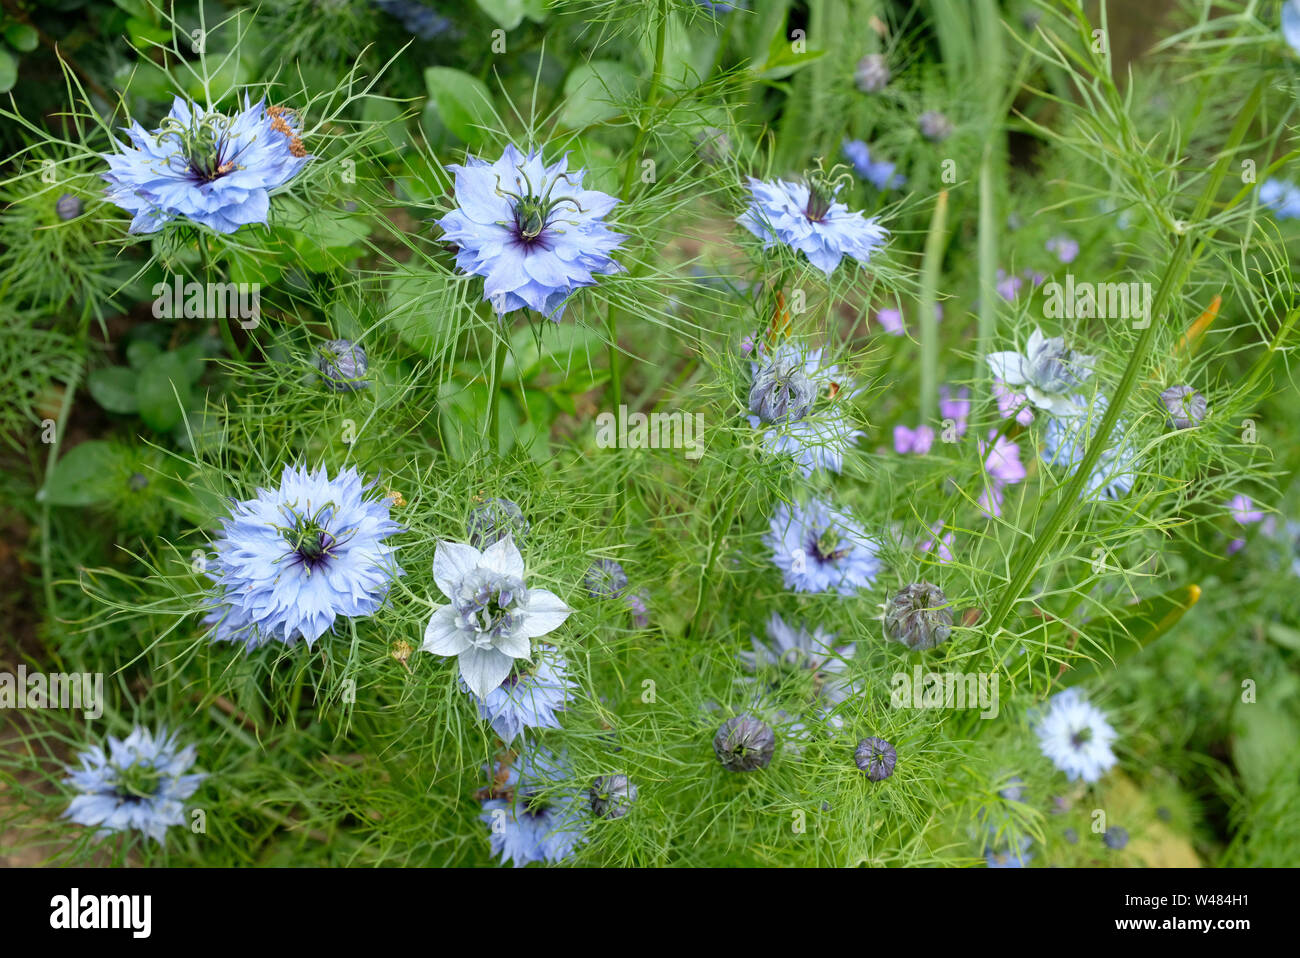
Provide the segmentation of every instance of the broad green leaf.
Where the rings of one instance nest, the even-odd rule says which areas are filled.
[[[515,29],[526,16],[535,23],[542,23],[545,19],[547,0],[477,0],[478,5],[486,14],[507,31]]]
[[[140,415],[147,425],[160,432],[168,432],[181,423],[186,409],[191,406],[191,385],[184,357],[174,353],[165,353],[156,357],[140,370],[137,385],[137,396]]]
[[[18,62],[16,57],[6,49],[0,49],[0,93],[5,93],[11,90],[15,84],[17,79]]]
[[[1234,762],[1247,791],[1252,794],[1264,792],[1279,770],[1290,765],[1300,737],[1300,727],[1293,716],[1282,708],[1267,701],[1258,701],[1251,703],[1238,702],[1233,713],[1233,730],[1232,753]]]
[[[26,53],[35,50],[39,44],[39,34],[35,28],[27,24],[14,22],[6,25],[4,31],[5,40],[16,50]]]
[[[623,108],[618,104],[635,90],[638,77],[630,67],[620,62],[607,60],[594,60],[574,68],[564,83],[565,105],[560,114],[560,124],[572,129],[582,129],[619,115]]]
[[[467,144],[476,146],[488,137],[484,128],[489,130],[496,125],[489,88],[476,77],[451,67],[427,67],[424,74],[429,97],[436,107],[441,120],[454,135]]]
[[[128,468],[129,451],[117,443],[100,440],[91,440],[80,444],[67,451],[57,462],[47,482],[37,495],[38,500],[57,506],[85,506],[108,501],[114,498],[123,474]]]
[[[137,373],[128,367],[113,366],[94,370],[88,378],[88,389],[95,401],[107,411],[122,414],[132,414],[138,411],[139,407],[136,388],[137,384]]]

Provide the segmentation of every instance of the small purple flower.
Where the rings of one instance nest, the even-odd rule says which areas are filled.
[[[991,388],[1001,416],[1006,419],[1014,414],[1017,422],[1023,426],[1029,425],[1034,419],[1034,414],[1028,396],[1024,393],[1013,390],[995,376]]]
[[[923,136],[933,142],[942,142],[952,135],[954,129],[953,122],[942,112],[935,110],[923,112],[918,118],[918,126]]]
[[[778,244],[783,244],[804,254],[813,265],[829,277],[845,256],[864,264],[870,261],[871,254],[885,243],[889,232],[874,218],[868,218],[833,199],[841,185],[828,183],[822,176],[814,176],[808,182],[764,181],[752,177],[748,179],[751,198],[748,208],[736,221],[761,240],[765,251]]]
[[[63,194],[58,199],[56,205],[56,212],[60,219],[64,221],[75,219],[82,214],[83,206],[81,199],[73,194]]]
[[[858,89],[865,93],[877,93],[884,89],[891,79],[891,73],[887,58],[882,54],[874,53],[863,56],[858,62],[855,72],[855,83]]]
[[[939,387],[940,398],[939,407],[940,417],[945,420],[953,420],[956,438],[960,439],[966,433],[971,405],[969,388],[962,387],[954,393],[948,385],[944,384]]]
[[[764,537],[764,543],[773,550],[773,563],[781,570],[786,587],[797,592],[851,594],[872,584],[882,567],[877,555],[878,545],[853,518],[835,509],[824,500],[815,498],[803,505],[779,504],[771,522],[770,531]]]
[[[632,614],[633,622],[636,628],[643,629],[647,627],[649,623],[647,602],[649,593],[645,590],[641,590],[637,592],[628,592],[624,597],[626,605]]]
[[[368,358],[364,348],[345,339],[337,339],[326,342],[320,347],[317,357],[316,365],[326,386],[336,392],[355,391],[370,386],[363,378],[368,369]]]
[[[926,553],[934,552],[940,564],[947,564],[953,561],[952,547],[955,540],[954,532],[942,533],[945,523],[941,520],[930,527],[930,538],[921,542],[918,546],[919,551]]]
[[[456,265],[465,273],[484,277],[484,300],[491,302],[498,316],[527,307],[558,323],[567,298],[577,288],[595,285],[595,275],[623,272],[623,267],[609,256],[625,238],[607,228],[604,218],[619,201],[613,196],[581,187],[586,170],[568,171],[568,156],[547,167],[537,151],[524,155],[511,144],[494,164],[473,156],[465,164],[448,166],[454,174],[456,207],[438,222],[447,241],[457,246]]]
[[[1108,848],[1112,850],[1121,850],[1127,846],[1129,839],[1129,834],[1126,829],[1120,826],[1111,826],[1106,829],[1103,837],[1103,841]]]
[[[1003,493],[1006,486],[1020,483],[1026,478],[1027,472],[1020,459],[1020,449],[1018,444],[999,434],[998,430],[990,429],[987,442],[980,440],[979,450],[989,482],[979,501],[979,507],[995,516],[1000,516]]]
[[[904,335],[905,329],[902,310],[888,307],[880,309],[877,313],[877,320],[885,331],[891,335],[898,336]]]
[[[1069,264],[1076,258],[1080,250],[1079,243],[1067,235],[1060,235],[1049,239],[1045,245],[1047,250],[1056,254],[1061,263]]]
[[[1235,521],[1242,525],[1248,525],[1260,522],[1266,516],[1263,511],[1255,509],[1253,501],[1250,497],[1243,494],[1236,494],[1227,504]]]
[[[1023,285],[1024,281],[1021,277],[1014,275],[1008,275],[1005,270],[999,268],[996,272],[996,288],[999,294],[1007,301],[1014,301]]]
[[[931,450],[935,437],[935,433],[932,427],[922,423],[914,429],[901,425],[895,426],[893,431],[895,451],[900,454],[910,454],[925,455]]]

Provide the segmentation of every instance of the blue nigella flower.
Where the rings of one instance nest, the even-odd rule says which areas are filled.
[[[512,862],[516,868],[533,862],[555,863],[568,858],[585,837],[586,818],[584,797],[580,789],[564,783],[571,777],[564,760],[542,746],[518,756],[497,778],[483,803],[480,819],[488,825],[491,851],[503,864]]]
[[[1075,414],[1050,418],[1044,433],[1040,457],[1048,464],[1062,467],[1071,473],[1081,463],[1088,445],[1100,424],[1107,407],[1106,397],[1098,395],[1090,402],[1080,394],[1068,397]],[[1137,452],[1131,441],[1123,439],[1123,424],[1117,424],[1116,431],[1121,434],[1119,439],[1102,453],[1085,487],[1085,497],[1100,496],[1114,500],[1120,498],[1131,490],[1136,480]]]
[[[772,455],[792,457],[805,477],[820,468],[837,473],[842,471],[844,454],[863,433],[853,429],[844,410],[837,401],[857,394],[848,382],[838,382],[838,365],[823,365],[823,350],[807,349],[794,343],[784,343],[773,349],[760,348],[758,360],[751,364],[753,379],[749,395],[749,424],[756,429],[763,429],[762,445]],[[828,397],[832,404],[818,403]]]
[[[506,745],[510,745],[526,728],[553,729],[561,727],[556,713],[564,710],[577,685],[568,678],[566,660],[557,651],[540,652],[535,663],[508,676],[502,684],[482,697],[469,692],[478,706],[481,717],[487,720]]]
[[[1264,181],[1259,188],[1259,200],[1261,204],[1273,210],[1277,219],[1282,220],[1300,217],[1300,189],[1290,183],[1273,178]]]
[[[135,829],[162,844],[168,826],[185,824],[184,800],[192,796],[207,774],[189,772],[197,755],[193,745],[178,750],[176,734],[162,729],[155,733],[138,726],[123,741],[109,735],[107,754],[103,747],[96,745],[79,754],[80,765],[67,767],[69,775],[64,782],[75,787],[78,793],[63,814],[77,824],[99,828],[99,835]]]
[[[416,0],[372,0],[374,5],[388,14],[399,20],[410,33],[423,40],[431,40],[451,32],[454,23],[448,18]]]
[[[447,241],[457,245],[456,262],[459,270],[484,277],[484,297],[500,315],[527,307],[559,322],[565,300],[576,288],[595,285],[594,275],[618,273],[624,268],[608,255],[620,245],[625,236],[611,231],[603,220],[619,200],[602,192],[582,189],[583,170],[569,173],[567,156],[546,167],[539,153],[522,154],[510,144],[495,164],[470,156],[464,165],[449,165],[455,176],[455,198],[458,206],[439,221]]]
[[[109,183],[108,200],[134,215],[129,232],[150,234],[176,218],[188,219],[222,233],[230,233],[247,224],[265,224],[268,218],[270,193],[287,184],[312,157],[306,154],[299,139],[299,124],[292,112],[282,107],[265,107],[263,100],[252,106],[245,95],[243,110],[231,118],[176,97],[170,112],[155,132],[147,132],[135,121],[126,131],[131,145],[119,144],[120,152],[103,155],[111,170],[102,177]]]
[[[781,570],[786,588],[799,592],[851,594],[872,584],[881,567],[877,554],[877,544],[853,518],[815,497],[806,504],[792,506],[784,503],[778,506],[763,542],[773,550],[773,562]]]
[[[833,707],[853,695],[854,688],[845,676],[847,661],[853,657],[856,646],[852,642],[837,647],[834,642],[836,636],[819,626],[811,633],[804,627],[791,626],[777,613],[773,611],[766,626],[767,642],[751,635],[752,652],[741,651],[738,656],[745,668],[752,673],[785,674],[808,672],[812,677],[814,694],[822,704]]]
[[[843,409],[837,405],[803,419],[765,430],[762,440],[764,448],[773,455],[791,457],[806,478],[819,468],[838,474],[842,471],[844,455],[864,433],[853,428]]]
[[[467,544],[440,541],[436,547],[433,565],[434,583],[452,602],[436,608],[426,628],[422,650],[433,654],[458,657],[461,677],[476,696],[483,700],[510,675],[516,660],[531,657],[531,641],[557,629],[573,611],[550,590],[526,587],[524,561],[510,534],[481,551]]]
[[[591,598],[616,598],[622,595],[629,584],[629,580],[621,564],[614,560],[606,558],[599,558],[591,564],[583,578],[583,586]]]
[[[871,184],[880,192],[892,187],[903,187],[906,182],[905,178],[896,173],[896,164],[883,160],[872,160],[869,146],[863,140],[845,139],[842,145],[844,154],[860,177]]]
[[[323,467],[313,472],[286,466],[278,489],[258,489],[255,498],[234,504],[231,517],[222,520],[224,535],[215,543],[216,561],[207,573],[216,585],[215,604],[204,621],[215,625],[214,641],[242,641],[249,651],[271,640],[291,644],[303,637],[310,646],[339,619],[371,616],[382,604],[393,579],[403,574],[394,559],[395,548],[384,540],[404,530],[389,518],[390,498],[366,498],[373,484],[366,484],[351,466],[330,481]]]
[[[1281,19],[1281,29],[1285,40],[1295,52],[1300,53],[1300,0],[1284,0]]]
[[[873,218],[864,218],[861,212],[848,210],[846,205],[833,199],[843,183],[830,184],[820,175],[805,183],[780,180],[766,182],[750,177],[748,181],[751,194],[750,205],[736,221],[763,241],[764,251],[780,243],[802,252],[813,265],[829,276],[845,255],[863,264],[869,262],[871,253],[884,244],[889,233]]]
[[[986,854],[986,862],[988,868],[1024,868],[1032,858],[1032,854],[1027,853],[1032,841],[1028,836],[1022,838],[1017,842],[998,851],[989,850]]]
[[[1041,750],[1072,782],[1079,779],[1089,783],[1097,781],[1117,760],[1110,746],[1118,736],[1101,711],[1089,702],[1078,688],[1070,688],[1053,697],[1035,727]]]

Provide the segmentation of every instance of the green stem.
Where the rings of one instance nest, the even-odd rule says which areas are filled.
[[[937,420],[937,395],[938,338],[936,308],[938,277],[943,253],[948,204],[948,192],[944,189],[938,195],[925,245],[922,270],[918,324],[921,344],[921,421],[927,423]]]
[[[503,390],[504,365],[509,349],[509,340],[504,322],[499,322],[494,347],[493,377],[490,386],[491,393],[488,406],[488,416],[484,436],[485,448],[491,453],[499,454],[502,446],[501,421],[499,411],[500,398]]]

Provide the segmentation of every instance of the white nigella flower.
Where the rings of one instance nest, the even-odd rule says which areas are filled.
[[[572,612],[559,597],[546,589],[528,589],[524,582],[524,561],[510,534],[481,551],[463,543],[438,542],[432,570],[436,585],[452,602],[435,610],[426,629],[422,650],[438,655],[458,656],[461,675],[469,689],[482,699],[499,686],[511,672],[515,660],[531,657],[531,641],[558,628]]]
[[[1090,703],[1077,688],[1071,688],[1053,697],[1035,729],[1043,754],[1072,781],[1095,782],[1118,761],[1110,747],[1118,735],[1100,710]]]
[[[986,358],[994,376],[1009,386],[1020,387],[1033,405],[1057,416],[1076,415],[1077,410],[1067,396],[1093,373],[1095,357],[1078,353],[1065,347],[1064,337],[1046,337],[1036,327],[1028,341],[1024,354],[1014,351],[990,353]]]

